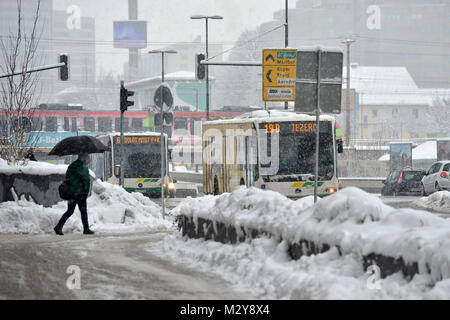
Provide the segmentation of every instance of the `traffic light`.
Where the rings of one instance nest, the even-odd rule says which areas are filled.
[[[164,125],[171,125],[173,122],[173,113],[169,112],[165,112],[164,115]],[[156,113],[154,116],[154,122],[156,126],[159,126],[163,124],[163,121],[161,113]]]
[[[69,72],[68,68],[69,58],[67,54],[60,54],[59,58],[59,62],[61,63],[65,63],[65,66],[60,67],[59,70],[59,77],[61,81],[67,81],[69,78]]]
[[[206,71],[205,65],[200,64],[200,61],[205,60],[205,54],[201,53],[197,54],[196,53],[196,58],[195,62],[196,62],[195,72],[196,78],[197,80],[201,80],[205,79]]]
[[[127,110],[128,106],[130,106],[134,105],[134,102],[132,101],[128,101],[128,97],[132,96],[134,95],[134,91],[130,91],[126,89],[125,88],[122,81],[121,85],[120,94],[120,108],[121,112],[125,112]]]

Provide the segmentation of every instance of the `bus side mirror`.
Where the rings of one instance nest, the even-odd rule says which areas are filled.
[[[116,177],[120,177],[120,165],[115,165],[115,175]]]
[[[337,142],[337,149],[338,153],[343,153],[343,141],[342,139],[338,139]]]

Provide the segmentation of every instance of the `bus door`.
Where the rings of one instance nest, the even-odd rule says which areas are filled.
[[[250,162],[250,148],[251,150],[249,143],[249,136],[245,136],[244,145],[245,152],[245,156],[244,161],[245,161],[244,165],[246,181],[246,186],[249,187],[254,183],[250,180],[252,180],[251,167],[249,164]]]
[[[222,137],[222,156],[220,160],[221,160],[219,164],[219,168],[221,168],[220,172],[222,173],[222,193],[226,192],[229,190],[228,185],[228,178],[227,180],[228,174],[228,169],[229,167],[227,161],[227,149],[226,151],[227,145],[227,138],[225,134]]]
[[[254,138],[251,136],[245,136],[245,140],[244,144],[245,148],[245,166],[246,186],[249,187],[253,186],[255,182],[256,174],[256,150],[257,146],[255,144]]]
[[[212,188],[210,184],[212,180],[211,178],[213,169],[212,166],[212,139],[213,138],[205,136],[203,142],[203,153],[202,151],[203,157],[203,174],[204,180],[203,178],[204,188],[205,192],[211,192]]]

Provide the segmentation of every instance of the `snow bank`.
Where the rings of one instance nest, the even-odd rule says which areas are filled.
[[[44,162],[36,161],[29,161],[25,166],[24,164],[12,166],[8,165],[6,160],[0,158],[0,173],[11,174],[24,173],[22,174],[39,175],[60,174],[64,175],[67,171],[68,165],[57,165]],[[92,170],[88,170],[91,177],[95,178],[95,174]]]
[[[395,209],[383,204],[379,198],[354,187],[345,188],[334,195],[322,199],[314,205],[312,196],[295,201],[289,199],[276,192],[265,191],[254,188],[247,189],[242,187],[232,193],[193,199],[187,199],[171,212],[177,215],[193,216],[195,223],[199,217],[246,228],[266,231],[291,243],[297,243],[302,239],[332,246],[338,246],[343,254],[356,254],[360,257],[373,253],[394,258],[402,257],[406,263],[418,262],[419,273],[426,273],[430,270],[434,281],[450,277],[450,221],[427,212],[410,209]]]
[[[287,253],[287,245],[286,241],[279,242],[275,239],[259,238],[250,242],[233,245],[199,239],[183,239],[179,234],[166,237],[163,241],[149,245],[147,250],[157,255],[171,259],[174,263],[200,271],[208,273],[213,273],[234,285],[236,290],[241,290],[252,293],[258,299],[410,299],[450,299],[450,280],[439,281],[433,288],[426,276],[418,275],[410,281],[406,281],[401,274],[397,273],[379,280],[379,289],[374,288],[369,274],[363,268],[357,254],[339,255],[338,251],[334,248],[322,254],[302,257],[298,260],[292,260]]]
[[[140,193],[128,193],[123,188],[98,180],[94,180],[92,190],[92,194],[87,200],[89,221],[93,230],[100,232],[122,232],[168,230],[172,228],[172,223],[162,219],[159,206]],[[40,205],[22,199],[18,201],[13,201],[0,203],[0,233],[54,233],[53,228],[67,209],[67,201],[62,201],[50,208],[46,208]],[[63,232],[67,233],[83,231],[79,211],[77,207],[73,216],[69,218],[64,227]]]
[[[443,213],[450,213],[450,191],[439,191],[434,193],[427,197],[422,197],[419,199],[415,200],[413,204],[418,207],[424,209],[428,210],[432,210]]]

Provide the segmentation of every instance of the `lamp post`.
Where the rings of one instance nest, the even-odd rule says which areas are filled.
[[[206,55],[205,59],[207,62],[208,58],[208,20],[210,19],[214,19],[219,20],[224,18],[221,16],[215,15],[211,16],[201,15],[193,15],[189,18],[194,19],[205,19],[206,25]],[[210,66],[206,65],[206,119],[209,120],[209,67]]]
[[[164,143],[165,143],[163,134],[164,122],[164,107],[163,98],[162,94],[163,90],[160,90],[161,112],[161,120],[162,118],[161,129],[160,141],[161,149],[161,202],[162,214],[163,220],[165,217],[165,206],[164,199],[165,191],[164,193],[165,162]],[[156,53],[161,54],[162,67],[161,76],[161,82],[164,83],[164,54],[174,54],[178,52],[174,50],[152,50],[147,53],[151,54]]]

